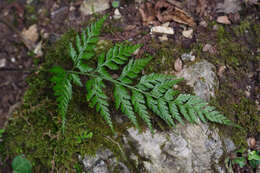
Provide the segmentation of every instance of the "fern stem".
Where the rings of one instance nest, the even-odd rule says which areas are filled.
[[[82,75],[89,76],[95,78],[97,78],[98,77],[110,82],[120,85],[124,86],[130,89],[134,90],[143,94],[146,95],[150,96],[154,98],[158,99],[160,98],[156,96],[142,90],[137,88],[124,83],[113,79],[107,78],[103,76],[96,75],[92,73],[77,72],[75,71],[67,71],[68,73],[72,73]],[[164,99],[163,100],[168,102],[169,101],[163,98],[160,99]]]

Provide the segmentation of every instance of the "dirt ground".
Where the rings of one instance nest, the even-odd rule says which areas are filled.
[[[37,0],[31,1],[27,0],[0,0],[0,129],[3,128],[6,121],[11,115],[12,111],[20,105],[22,101],[22,97],[27,87],[26,80],[26,76],[30,73],[30,69],[35,68],[34,61],[41,61],[44,54],[37,57],[21,35],[22,31],[27,29],[36,23],[38,36],[32,46],[35,47],[40,41],[44,53],[44,47],[54,42],[64,33],[72,28],[78,30],[89,23],[92,17],[82,15],[79,9],[83,0],[72,0],[68,1],[52,0]],[[207,35],[209,38],[203,40],[201,36],[206,31],[202,24],[205,20],[209,21],[208,25],[216,22],[217,17],[221,15],[227,16],[231,22],[232,26],[240,23],[242,18],[248,17],[249,19],[260,23],[260,9],[258,4],[248,0],[243,2],[242,8],[241,12],[226,14],[222,12],[217,12],[216,6],[222,0],[208,0],[186,1],[179,1],[173,1],[175,5],[182,4],[179,8],[181,14],[180,19],[184,21],[184,25],[171,20],[169,26],[174,28],[175,34],[168,36],[168,40],[172,41],[181,45],[183,49],[190,49],[195,43],[207,44],[211,36]],[[112,30],[102,37],[115,42],[127,40],[144,45],[138,54],[149,53],[153,54],[155,50],[148,45],[155,40],[159,40],[160,34],[150,35],[150,26],[162,25],[164,18],[155,17],[154,11],[149,10],[149,4],[141,4],[126,0],[121,2],[120,12],[123,19],[119,22],[106,24],[114,26]],[[260,99],[260,63],[250,64],[247,73],[250,76],[242,81],[235,81],[231,84],[237,89],[247,92],[248,98],[259,105]],[[243,39],[248,45],[253,53],[259,56],[260,52],[260,45],[255,45],[250,42],[250,37],[245,36]],[[189,24],[194,30],[192,38],[184,38],[182,34],[183,28],[188,28]],[[233,78],[232,69],[223,76],[219,76],[220,82],[225,82],[226,79]],[[111,8],[103,13],[113,16],[115,9]],[[162,14],[167,6],[164,5],[161,9]],[[187,17],[184,12],[187,12],[192,18]],[[150,1],[152,5],[156,4],[156,1]],[[213,38],[212,45],[216,45]],[[213,53],[219,51],[212,49]],[[216,68],[220,69],[220,66]]]

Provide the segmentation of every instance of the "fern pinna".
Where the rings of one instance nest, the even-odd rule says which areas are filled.
[[[54,74],[51,80],[55,84],[53,88],[58,102],[58,111],[62,118],[62,128],[64,128],[68,106],[72,96],[72,84],[83,86],[79,75],[89,76],[86,82],[86,99],[89,103],[89,106],[93,108],[95,107],[97,112],[101,115],[113,131],[113,127],[109,107],[109,97],[105,94],[106,82],[112,83],[114,87],[113,94],[116,108],[121,110],[138,129],[137,114],[146,123],[150,130],[152,130],[151,118],[149,115],[151,111],[162,119],[170,126],[175,126],[175,120],[183,124],[183,118],[192,123],[198,123],[200,119],[204,123],[208,121],[229,125],[233,123],[213,107],[209,105],[198,97],[188,94],[181,94],[172,87],[182,80],[169,75],[159,74],[151,73],[153,74],[143,75],[140,79],[138,76],[151,59],[150,56],[140,59],[130,59],[132,55],[141,45],[117,44],[109,49],[107,53],[95,54],[95,49],[102,26],[105,20],[105,16],[95,23],[90,26],[75,37],[75,41],[68,44],[69,56],[73,62],[73,66],[71,70],[66,70],[61,67],[55,67],[50,71]],[[122,65],[125,65],[121,72],[120,76],[116,78],[112,78],[111,71],[118,71]],[[97,56],[96,66],[90,65],[89,60]]]

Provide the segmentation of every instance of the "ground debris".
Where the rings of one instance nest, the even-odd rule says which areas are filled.
[[[231,24],[231,23],[227,16],[220,16],[217,18],[217,22],[223,24]]]
[[[143,24],[146,25],[152,24],[154,25],[158,25],[161,23],[170,22],[172,21],[190,26],[192,27],[196,25],[193,19],[188,13],[176,6],[169,3],[164,0],[159,0],[154,4],[150,2],[144,3],[140,5],[139,11],[142,17]]]

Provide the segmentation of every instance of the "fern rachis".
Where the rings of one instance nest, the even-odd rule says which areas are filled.
[[[208,106],[208,104],[196,96],[185,94],[181,94],[177,91],[173,90],[173,86],[182,80],[169,75],[151,73],[138,78],[139,74],[149,62],[151,58],[150,56],[140,59],[131,59],[131,56],[141,45],[117,44],[106,52],[96,56],[94,48],[97,44],[100,31],[106,17],[103,17],[80,34],[76,35],[75,42],[73,41],[68,45],[69,57],[73,62],[73,66],[71,70],[65,70],[60,67],[56,67],[51,70],[53,74],[52,82],[54,82],[54,93],[57,98],[59,114],[61,115],[64,128],[66,114],[72,95],[72,88],[73,84],[82,87],[83,85],[80,79],[81,74],[89,77],[86,83],[86,99],[89,103],[90,107],[95,107],[97,112],[101,115],[113,131],[113,127],[109,107],[109,98],[106,94],[106,82],[113,84],[114,90],[113,92],[116,108],[121,110],[137,128],[138,126],[136,115],[138,114],[143,121],[147,124],[150,130],[152,129],[151,119],[149,115],[149,110],[162,119],[170,126],[174,126],[176,120],[183,124],[183,118],[192,123],[198,123],[199,119],[203,122],[209,121],[223,124],[232,125],[232,122],[219,112],[212,106]],[[120,76],[116,78],[112,78],[111,71],[118,71],[122,65],[125,65],[121,72]],[[96,66],[90,65],[87,61],[97,56]]]

